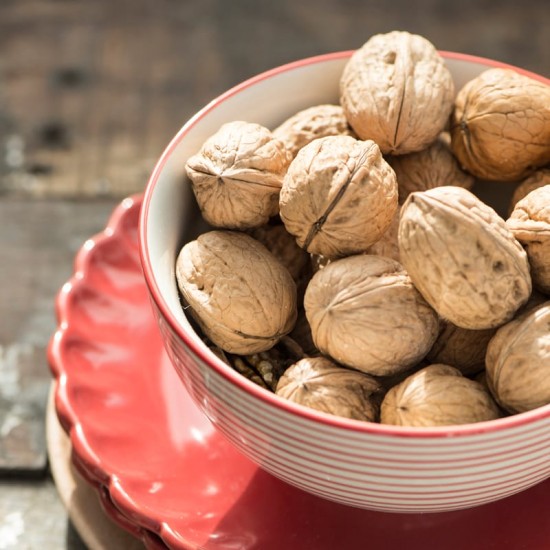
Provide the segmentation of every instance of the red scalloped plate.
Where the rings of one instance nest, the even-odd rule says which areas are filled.
[[[141,196],[124,200],[115,210],[104,232],[85,242],[75,261],[75,275],[62,287],[57,300],[59,326],[49,345],[49,361],[56,380],[56,410],[62,425],[71,438],[74,464],[99,491],[106,511],[118,523],[142,539],[149,548],[170,548],[219,550],[244,549],[280,550],[354,548],[418,549],[431,548],[482,550],[524,549],[537,550],[550,547],[550,480],[509,498],[473,509],[435,514],[391,514],[351,508],[313,496],[272,477],[240,454],[194,405],[165,354],[152,312],[139,261],[137,230]]]

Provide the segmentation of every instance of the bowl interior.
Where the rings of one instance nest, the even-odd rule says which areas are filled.
[[[223,123],[238,120],[258,123],[272,129],[297,111],[316,104],[339,103],[339,77],[351,52],[338,52],[303,60],[268,71],[237,86],[208,104],[183,126],[167,148],[156,166],[146,190],[140,222],[140,247],[146,280],[155,301],[173,328],[214,364],[220,369],[231,370],[214,356],[191,327],[181,307],[175,277],[175,259],[182,245],[208,228],[202,219],[184,170],[186,160],[198,151],[205,140],[218,130]],[[488,60],[444,51],[445,61],[453,76],[457,91],[467,82],[488,68],[507,65]],[[479,184],[475,189],[476,193],[504,215],[513,185],[499,186],[490,183],[485,187]]]
[[[148,283],[157,289],[171,316],[206,353],[210,353],[190,326],[181,308],[174,274],[175,258],[182,245],[207,228],[196,205],[184,168],[186,160],[198,151],[205,140],[219,129],[222,124],[236,120],[256,122],[273,129],[287,117],[301,109],[319,103],[338,103],[338,81],[349,54],[343,53],[308,60],[270,71],[240,85],[214,100],[187,122],[168,147],[152,175],[145,197],[145,224],[142,247],[152,278]]]

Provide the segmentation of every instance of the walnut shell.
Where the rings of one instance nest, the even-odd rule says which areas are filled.
[[[214,345],[207,343],[211,350],[228,365],[245,377],[263,388],[275,391],[278,381],[288,367],[305,356],[303,349],[288,336],[285,336],[270,349],[262,352],[245,355],[238,355],[229,353]]]
[[[473,186],[475,178],[462,170],[446,142],[443,138],[438,138],[427,148],[417,152],[404,155],[392,156],[387,159],[390,165],[395,170],[398,186],[399,202],[403,203],[411,192],[422,191],[436,187],[448,185],[463,187],[469,189]]]
[[[300,149],[315,139],[335,135],[347,135],[356,137],[345,116],[343,109],[340,105],[323,104],[314,106],[300,111],[285,121],[273,131],[273,135],[283,142],[294,159]]]
[[[187,305],[185,310],[193,316],[210,339],[223,350],[238,354],[251,354],[269,349],[283,336],[292,330],[297,316],[296,286],[287,269],[260,243],[246,234],[230,231],[211,231],[200,235],[197,239],[186,244],[179,253],[176,265],[176,275],[179,289]]]
[[[487,329],[496,327],[508,321],[527,300],[531,292],[531,281],[526,253],[496,212],[467,190],[459,187],[445,186],[421,192],[412,193],[402,207],[399,234],[400,259],[416,287],[441,317],[460,327],[470,329]]]
[[[545,295],[539,292],[535,289],[532,292],[527,302],[518,310],[517,315],[522,314],[530,310],[534,309],[548,300],[548,296]]]
[[[347,418],[374,422],[378,420],[379,407],[383,391],[381,385],[371,376],[339,366],[327,358],[318,357],[316,358],[304,358],[288,368],[278,382],[276,394],[284,398],[307,407],[338,416]]]
[[[438,317],[414,287],[410,279],[399,263],[385,257],[370,255],[357,255],[333,261],[313,276],[306,290],[304,306],[316,347],[340,363],[374,375],[385,376],[406,370],[423,358],[435,341],[438,331]]]
[[[488,385],[496,400],[503,408],[512,413],[519,413],[534,409],[550,403],[550,302],[546,302],[536,308],[528,311],[501,327],[489,343],[486,359],[486,369]]]
[[[267,225],[254,229],[250,232],[251,236],[260,241],[288,270],[295,282],[299,284],[307,277],[311,274],[311,268],[310,255],[298,246],[293,236],[289,234],[283,224],[277,225]]]
[[[453,79],[442,58],[431,43],[423,37],[405,32],[394,31],[389,33],[375,35],[353,54],[344,69],[340,83],[340,100],[350,125],[361,139],[371,139],[378,144],[383,153],[403,154],[421,150],[428,146],[444,128],[452,109],[454,94]]]
[[[498,407],[485,387],[476,381],[463,377],[458,369],[444,364],[434,364],[420,370],[389,390],[381,405],[381,423],[403,426],[424,427],[456,425],[472,423],[499,418],[500,414]]]
[[[301,348],[306,356],[313,357],[321,355],[320,351],[315,346],[311,332],[311,328],[308,322],[303,308],[298,309],[298,315],[296,323],[289,335]]]
[[[280,215],[288,231],[295,236],[299,245],[309,252],[332,258],[363,252],[381,237],[388,227],[397,208],[397,185],[394,172],[383,158],[377,145],[371,141],[360,141],[348,136],[331,136],[315,140],[301,149],[291,164],[285,177],[280,196]]]
[[[517,240],[522,244],[526,251],[531,269],[531,275],[534,287],[546,294],[550,294],[550,185],[546,185],[531,192],[517,203],[510,217],[506,222],[509,228]]]
[[[442,329],[435,343],[427,355],[426,358],[433,363],[440,363],[449,365],[455,367],[464,375],[471,375],[483,370],[485,365],[485,357],[488,344],[495,333],[497,329],[473,330],[459,327],[447,321],[441,321],[440,325]]]
[[[220,129],[205,142],[197,154],[188,159],[186,166],[186,172],[192,183],[193,190],[204,219],[215,227],[234,229],[244,229],[261,226],[266,223],[270,217],[278,213],[278,199],[283,179],[291,159],[290,155],[281,141],[275,138],[269,130],[259,124],[236,121],[222,125]]]
[[[398,240],[398,234],[400,214],[400,209],[397,209],[389,226],[379,240],[367,249],[366,253],[387,257],[399,262],[400,262]]]
[[[526,177],[534,168],[542,166],[550,162],[550,86],[509,69],[499,68],[491,68],[467,83],[458,93],[451,123],[452,148],[455,155],[465,169],[478,177],[490,180],[512,181]]]
[[[486,371],[484,368],[483,370],[476,374],[473,378],[476,382],[480,383],[488,392],[490,392],[489,385],[488,387]]]
[[[508,213],[511,214],[517,203],[529,193],[534,190],[545,185],[550,185],[550,168],[544,168],[536,171],[518,184],[513,193],[509,206]]]

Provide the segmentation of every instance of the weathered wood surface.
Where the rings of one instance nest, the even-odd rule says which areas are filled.
[[[0,327],[0,467],[13,475],[45,470],[46,462],[43,419],[46,396],[51,377],[46,360],[45,349],[55,327],[54,296],[71,274],[74,256],[85,240],[104,226],[116,201],[109,199],[75,202],[29,200],[5,197],[0,202],[0,218],[2,225],[0,236],[0,309],[2,316]]]
[[[550,75],[549,13],[547,0],[462,0],[420,0],[414,4],[403,0],[321,0],[261,2],[250,0],[0,0],[0,313],[0,534],[14,522],[26,530],[14,547],[0,539],[1,548],[55,548],[65,541],[66,520],[61,506],[51,504],[56,494],[47,473],[43,416],[50,377],[44,349],[55,327],[53,296],[71,273],[74,254],[87,237],[102,229],[114,205],[121,197],[143,190],[153,164],[171,137],[190,115],[227,88],[259,72],[302,57],[358,47],[372,34],[398,29],[424,34],[440,49],[459,51],[497,59]]]
[[[331,0],[295,2],[289,0],[273,2],[206,0],[197,1],[145,0],[108,2],[104,0],[1,0],[0,11],[0,144],[3,154],[0,163],[0,190],[39,196],[123,195],[142,189],[155,160],[171,136],[191,114],[222,91],[253,74],[300,57],[358,47],[372,34],[402,28],[425,35],[440,49],[459,51],[498,59],[546,74],[550,71],[550,49],[548,45],[548,3],[544,0],[497,0],[450,2],[443,0],[422,0],[413,4],[402,1]]]

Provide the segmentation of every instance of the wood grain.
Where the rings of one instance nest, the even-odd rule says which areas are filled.
[[[193,113],[225,89],[254,74],[300,57],[358,47],[372,34],[400,28],[423,34],[439,48],[491,57],[546,74],[550,71],[550,52],[547,39],[548,8],[544,0],[533,0],[520,4],[511,0],[451,3],[440,0],[420,0],[413,11],[404,0],[391,3],[329,0],[299,2],[203,1],[145,0],[108,2],[104,0],[4,0],[0,5],[0,143],[3,153],[0,163],[0,191],[38,197],[124,196],[144,188],[153,165],[172,135]]]
[[[413,5],[406,0],[317,0],[265,2],[245,0],[0,0],[0,305],[0,530],[11,517],[14,528],[22,528],[14,548],[53,547],[73,547],[65,534],[67,519],[48,474],[44,430],[45,399],[51,378],[46,361],[46,345],[55,328],[54,296],[71,274],[74,254],[87,238],[103,228],[114,205],[125,195],[143,190],[155,162],[172,136],[192,114],[226,89],[259,72],[307,56],[360,47],[372,34],[398,29],[422,34],[442,50],[454,50],[496,59],[550,76],[549,15],[547,0],[461,0],[417,0]]]

